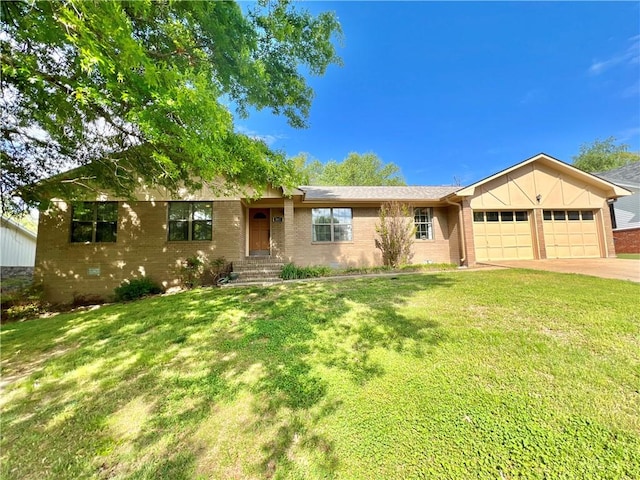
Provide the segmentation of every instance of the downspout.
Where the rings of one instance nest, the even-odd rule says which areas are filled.
[[[444,200],[449,204],[458,207],[458,212],[460,229],[460,233],[461,249],[459,253],[463,253],[460,260],[460,264],[463,265],[466,260],[466,245],[464,231],[464,227],[462,211],[462,205],[458,203],[452,202],[450,199],[446,198]]]

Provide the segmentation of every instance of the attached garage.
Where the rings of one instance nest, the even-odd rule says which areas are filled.
[[[577,258],[600,257],[601,253],[598,230],[593,210],[543,210],[543,227],[547,258]]]
[[[459,215],[463,226],[461,241],[464,247],[462,252],[463,262],[470,266],[475,263],[504,260],[568,258],[611,257],[615,255],[608,202],[631,193],[627,190],[544,154],[540,154],[457,191],[447,197],[447,203],[460,205]]]
[[[474,211],[473,220],[473,229],[475,242],[476,260],[481,261],[523,259],[534,259],[533,249],[532,232],[530,221],[530,213],[526,211]]]

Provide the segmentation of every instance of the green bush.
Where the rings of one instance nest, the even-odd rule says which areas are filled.
[[[121,285],[115,288],[115,301],[128,301],[137,299],[147,295],[158,294],[163,292],[162,287],[148,277],[142,277],[129,280],[125,280]]]
[[[328,276],[332,274],[332,268],[325,266],[317,266],[299,267],[292,263],[284,265],[281,275],[281,278],[285,280],[310,278]]]
[[[210,278],[210,284],[216,285],[219,280],[224,278],[228,276],[231,272],[232,264],[228,262],[224,257],[219,257],[209,262],[208,267],[208,275]]]
[[[201,285],[205,267],[204,261],[199,256],[193,256],[185,259],[181,264],[179,271],[182,285],[189,289],[197,287]]]

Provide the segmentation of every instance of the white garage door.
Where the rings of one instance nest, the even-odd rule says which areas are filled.
[[[543,215],[543,224],[547,258],[600,257],[600,246],[594,212],[590,210],[544,210]]]
[[[474,220],[473,225],[476,261],[523,259],[534,259],[533,252],[532,232],[530,224],[530,214],[526,211],[474,211]]]

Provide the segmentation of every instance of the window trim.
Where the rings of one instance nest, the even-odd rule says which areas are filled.
[[[69,242],[73,244],[84,244],[101,243],[99,244],[117,243],[118,234],[119,212],[119,202],[115,201],[80,201],[71,203],[71,214],[69,238]],[[75,223],[91,223],[92,229],[91,240],[87,241],[75,241],[73,236]],[[97,240],[98,224],[115,224],[114,241],[109,241]],[[108,204],[115,205],[115,221],[98,221],[98,205],[106,205]],[[80,203],[85,204],[90,204],[92,211],[92,219],[86,221],[76,220],[74,219],[76,208]]]
[[[431,241],[435,240],[434,225],[433,227],[434,220],[433,207],[415,207],[413,210],[413,219],[415,230],[414,239],[421,241]],[[428,220],[423,222],[424,221],[417,221],[418,213],[421,210],[425,210],[427,213]],[[421,238],[420,233],[419,225],[427,225],[427,238]]]
[[[179,200],[177,201],[167,201],[167,242],[176,242],[180,243],[185,242],[213,242],[213,201],[185,201]],[[170,239],[171,229],[171,222],[181,222],[185,220],[171,220],[170,217],[171,204],[187,204],[189,207],[189,211],[187,220],[187,238],[181,239]],[[210,239],[193,239],[194,226],[196,222],[204,222],[211,222],[210,231]],[[194,214],[194,204],[208,204],[211,208],[211,218],[207,220],[194,220],[193,216]]]
[[[595,220],[595,214],[593,210],[588,209],[566,210],[561,210],[545,209],[543,212],[543,221],[548,222],[557,222],[561,223],[568,222],[584,222],[582,221],[590,222]],[[577,217],[576,219],[576,215],[573,215],[574,218],[570,218],[570,213],[578,213]],[[563,219],[558,218],[560,213],[565,214]],[[586,213],[587,218],[584,217]]]
[[[353,242],[353,208],[349,207],[318,207],[311,209],[311,237],[312,243],[324,244],[331,243],[348,243]],[[330,240],[320,240],[314,239],[315,229],[316,226],[330,226]],[[335,220],[333,212],[336,209],[350,210],[350,223],[338,223],[333,220]],[[331,222],[329,223],[315,223],[314,218],[314,210],[328,209]],[[335,226],[348,226],[350,235],[348,240],[335,240]]]
[[[473,223],[482,223],[484,224],[489,223],[496,224],[494,223],[506,224],[528,222],[530,217],[530,211],[526,210],[473,210]],[[512,215],[510,219],[506,218],[510,215]]]

